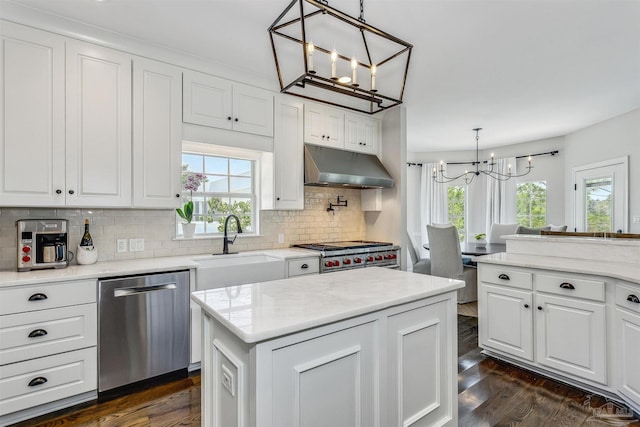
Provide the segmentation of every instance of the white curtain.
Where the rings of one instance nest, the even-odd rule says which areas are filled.
[[[422,244],[427,243],[428,241],[426,225],[434,223],[448,223],[447,195],[447,188],[446,184],[436,183],[432,177],[432,172],[435,167],[440,167],[435,163],[427,163],[422,166],[421,174],[420,197],[420,222],[421,240]],[[421,257],[425,257],[428,252],[425,249],[421,248],[422,253]]]
[[[487,176],[487,187],[486,232],[489,233],[492,223],[516,223],[516,180],[513,178],[506,181],[500,181]],[[517,165],[515,156],[508,158],[496,159],[495,171],[505,175],[509,173],[509,165],[511,165],[513,175],[517,174],[516,165]]]

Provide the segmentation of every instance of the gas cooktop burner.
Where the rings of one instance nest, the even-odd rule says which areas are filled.
[[[339,242],[326,242],[303,244],[293,245],[297,247],[314,250],[327,251],[334,251],[348,249],[357,249],[381,247],[392,246],[392,243],[368,241],[343,241]]]

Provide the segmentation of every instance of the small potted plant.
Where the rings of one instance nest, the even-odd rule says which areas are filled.
[[[183,208],[177,208],[176,211],[178,215],[183,221],[182,225],[183,235],[184,238],[194,238],[196,224],[192,222],[194,206],[192,199],[192,192],[198,189],[205,177],[203,174],[196,173],[198,174],[189,174],[184,176],[184,182],[183,189],[190,191],[190,199],[184,204]]]
[[[475,234],[476,246],[476,247],[483,248],[481,247],[486,247],[486,233],[477,233],[479,234]]]

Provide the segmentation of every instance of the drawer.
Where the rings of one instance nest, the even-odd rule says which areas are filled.
[[[535,283],[537,291],[598,301],[605,302],[605,283],[602,281],[579,278],[571,275],[539,274],[535,273]]]
[[[287,277],[292,277],[301,275],[312,274],[319,274],[319,257],[309,257],[305,258],[294,259],[287,261],[288,267],[288,273]]]
[[[8,364],[92,346],[97,345],[97,307],[95,303],[31,312],[0,316],[0,365]]]
[[[490,283],[522,289],[532,289],[532,273],[514,270],[507,268],[503,268],[483,265],[479,267],[480,280],[486,283]]]
[[[630,284],[616,283],[615,294],[616,304],[621,307],[623,307],[637,313],[640,313],[640,286],[628,285]]]
[[[23,362],[0,366],[0,414],[6,414],[87,392],[97,389],[97,357],[96,346],[85,349],[69,352]]]
[[[47,283],[32,285],[27,285],[8,288],[0,289],[0,315],[10,314],[76,305],[96,302],[96,298],[97,280],[79,280],[81,281]]]

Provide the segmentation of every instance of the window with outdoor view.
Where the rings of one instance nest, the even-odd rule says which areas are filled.
[[[547,204],[546,185],[546,181],[532,181],[518,184],[516,192],[516,218],[518,224],[527,227],[544,227],[546,224],[546,208]]]
[[[465,186],[450,186],[447,188],[448,204],[448,215],[449,221],[457,228],[459,235],[459,239],[462,243],[465,239],[466,230],[465,227]]]
[[[180,222],[194,222],[196,226],[195,235],[214,235],[224,232],[224,220],[230,214],[235,214],[240,220],[243,233],[253,233],[256,229],[256,202],[254,176],[255,160],[220,156],[194,152],[182,152],[182,177],[183,189],[182,198],[186,208],[178,212]],[[191,218],[186,218],[184,210],[188,210],[185,205],[192,201],[192,211]],[[236,231],[236,221],[229,221],[229,231]]]

